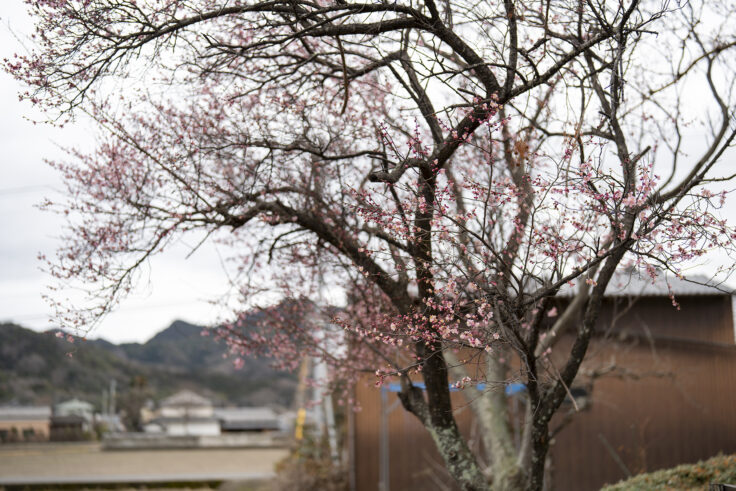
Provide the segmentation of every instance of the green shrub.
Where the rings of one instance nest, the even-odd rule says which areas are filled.
[[[669,490],[707,490],[710,483],[736,484],[736,455],[720,455],[707,460],[698,462],[694,464],[685,464],[672,468],[639,475],[613,485],[604,486],[601,491],[646,491]]]

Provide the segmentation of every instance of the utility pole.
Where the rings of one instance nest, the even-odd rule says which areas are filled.
[[[105,388],[102,391],[102,401],[101,414],[104,415],[110,414],[109,413],[108,396],[108,392]]]
[[[310,358],[306,356],[302,359],[298,380],[299,380],[295,396],[295,405],[297,410],[297,414],[295,423],[294,434],[296,441],[302,441],[304,434],[304,426],[306,418],[306,402],[307,380],[310,367]]]
[[[116,380],[112,379],[110,383],[110,393],[109,412],[110,416],[114,416],[115,414],[116,409],[115,405],[116,391]]]

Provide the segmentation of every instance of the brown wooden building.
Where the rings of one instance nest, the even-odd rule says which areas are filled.
[[[554,438],[549,467],[549,490],[594,490],[632,475],[736,451],[736,352],[733,299],[731,295],[682,281],[670,283],[681,309],[674,309],[666,287],[638,280],[617,284],[606,301],[595,340],[591,345],[574,394],[586,397],[586,407],[575,414]],[[451,481],[443,468],[430,437],[413,416],[404,410],[394,392],[361,383],[356,389],[356,397],[362,409],[351,417],[349,432],[351,487],[358,491],[453,489]],[[453,394],[459,424],[475,450],[482,451],[468,401],[473,399],[474,388]],[[523,393],[508,396],[511,407],[523,405]],[[588,384],[585,374],[595,371],[609,373]],[[560,348],[563,352],[566,342],[562,339]]]

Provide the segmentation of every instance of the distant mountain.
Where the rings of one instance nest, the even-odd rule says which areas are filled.
[[[77,340],[72,344],[63,339],[57,338],[54,332],[38,333],[13,324],[0,324],[0,403],[49,404],[71,397],[87,399],[101,409],[104,390],[108,388],[112,379],[116,380],[119,397],[125,399],[127,391],[143,388],[154,401],[186,387],[209,397],[219,404],[290,406],[296,384],[294,375],[270,369],[268,360],[246,359],[243,369],[235,370],[230,359],[225,358],[226,346],[211,337],[201,335],[202,327],[177,320],[146,343],[129,343],[116,345],[104,340]]]
[[[227,373],[232,365],[230,361],[223,358],[224,346],[210,338],[202,336],[203,327],[195,325],[182,321],[175,321],[166,329],[160,332],[144,344],[132,343],[122,344],[118,346],[124,356],[132,360],[149,365],[181,368],[186,369],[213,369],[217,367],[221,372],[224,366]]]

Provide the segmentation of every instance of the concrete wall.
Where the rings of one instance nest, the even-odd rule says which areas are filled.
[[[213,417],[214,411],[213,407],[209,406],[210,407],[162,407],[159,412],[160,416],[166,418],[209,418]]]
[[[199,435],[201,436],[189,435],[176,436],[161,434],[139,433],[113,433],[105,436],[103,440],[103,449],[110,450],[144,450],[170,448],[239,448],[255,447],[259,448],[282,447],[288,445],[288,439],[281,433],[248,433],[226,434],[214,436]]]
[[[211,436],[220,435],[220,425],[218,421],[208,421],[206,422],[176,422],[166,423],[166,433],[173,436],[187,435],[198,436]]]

